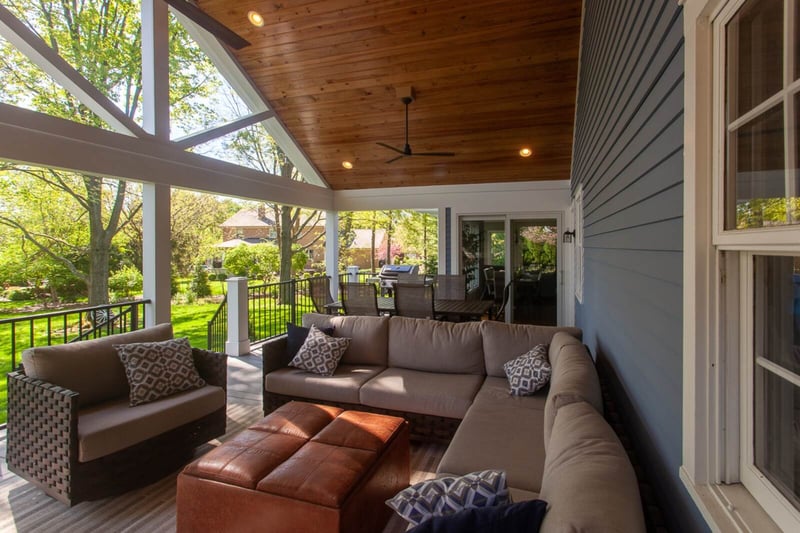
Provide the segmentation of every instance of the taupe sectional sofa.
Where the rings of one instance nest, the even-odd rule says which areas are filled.
[[[602,396],[594,364],[576,328],[512,325],[489,321],[457,324],[401,317],[365,317],[310,314],[303,316],[303,325],[334,329],[333,335],[353,339],[333,376],[325,377],[288,367],[285,335],[264,344],[264,401],[265,413],[292,399],[330,403],[346,407],[405,416],[410,421],[412,434],[425,438],[451,439],[437,473],[459,475],[486,469],[505,469],[514,501],[541,498],[550,504],[541,531],[606,531],[633,532],[645,530],[636,476],[620,442],[602,415]],[[553,370],[550,384],[533,396],[511,396],[503,365],[539,344],[549,344],[548,355]]]

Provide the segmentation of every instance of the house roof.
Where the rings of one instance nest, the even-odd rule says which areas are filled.
[[[244,228],[261,227],[270,227],[275,225],[274,221],[266,216],[260,217],[257,209],[243,208],[235,214],[219,225],[222,227],[240,227]]]
[[[334,190],[400,186],[569,179],[578,65],[581,12],[580,0],[472,0],[468,2],[409,0],[403,2],[350,0],[311,0],[283,2],[234,2],[230,0],[197,0],[200,8],[253,43],[233,54],[267,100],[289,132]],[[405,116],[399,96],[406,87],[413,87],[417,98],[409,107],[409,143],[415,152],[456,152],[454,157],[406,157],[387,165],[396,153],[376,143],[402,148],[405,141]],[[266,19],[263,27],[253,27],[247,20],[247,13],[254,8]],[[518,152],[523,147],[532,148],[534,156],[522,159]],[[351,171],[341,167],[345,159],[355,164]]]
[[[371,249],[372,230],[368,229],[354,229],[355,237],[352,243],[348,248],[353,249]],[[375,229],[375,245],[378,246],[384,242],[386,231],[382,229]]]

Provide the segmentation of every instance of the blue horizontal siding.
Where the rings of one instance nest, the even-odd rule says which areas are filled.
[[[638,2],[585,2],[585,9],[572,170],[572,189],[580,184],[583,191],[583,219],[584,273],[583,304],[576,303],[576,322],[584,331],[584,339],[610,376],[639,456],[671,529],[678,531],[703,531],[708,529],[679,479],[682,439],[682,335],[683,119],[684,43],[682,29],[682,9],[672,0]]]

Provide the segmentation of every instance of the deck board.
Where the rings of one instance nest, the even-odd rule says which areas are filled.
[[[161,533],[175,531],[175,505],[177,472],[151,485],[116,497],[78,504],[70,508],[46,495],[39,489],[8,471],[5,462],[5,431],[1,431],[0,439],[0,531],[36,532],[55,531],[62,533],[97,531]],[[206,453],[213,446],[230,438],[262,416],[260,387],[261,359],[256,355],[229,359],[228,421],[225,435],[198,449],[197,454]],[[411,456],[412,483],[432,477],[445,449],[445,445],[412,443]],[[406,522],[394,515],[383,533],[405,532]]]

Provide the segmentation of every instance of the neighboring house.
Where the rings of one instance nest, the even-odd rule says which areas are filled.
[[[371,256],[372,250],[372,230],[368,229],[353,229],[355,236],[352,242],[342,254],[347,256],[348,265],[357,266],[361,269],[368,269],[372,268]],[[375,232],[375,253],[376,257],[380,255],[380,251],[385,250],[387,237],[385,229],[377,229]],[[378,262],[376,258],[374,267],[378,268]]]
[[[262,205],[256,209],[250,208],[244,208],[240,210],[221,224],[223,238],[224,244],[235,239],[247,240],[248,244],[252,244],[254,238],[259,242],[264,242],[274,240],[276,236],[276,230],[275,221],[267,217],[265,207]]]

